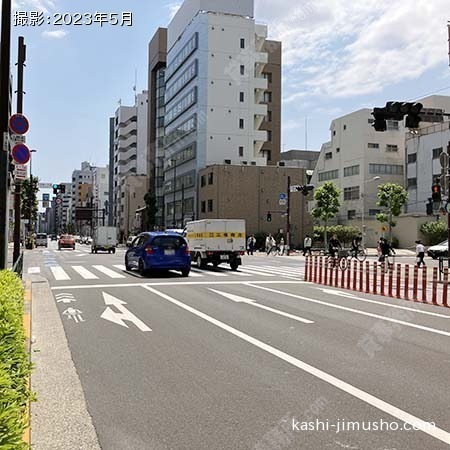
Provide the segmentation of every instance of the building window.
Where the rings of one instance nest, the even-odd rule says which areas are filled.
[[[359,186],[353,186],[355,187],[344,188],[344,201],[357,200],[360,198],[360,190]]]
[[[343,128],[345,131],[347,128],[347,127],[344,123]]]
[[[204,175],[202,176],[201,177],[201,187],[202,187],[206,186],[206,176]]]
[[[243,49],[245,48],[245,40],[246,39],[242,38],[240,40],[240,48]]]
[[[340,152],[340,148],[338,146],[336,149],[336,153],[339,153]]]
[[[410,188],[416,188],[417,186],[417,178],[408,178],[407,183],[408,190]]]
[[[319,182],[332,180],[334,179],[338,179],[339,177],[339,170],[337,169],[333,170],[320,173],[318,175]]]
[[[415,163],[417,160],[417,153],[411,153],[413,154],[408,154],[407,159],[409,164],[410,163]]]
[[[214,177],[214,173],[212,172],[208,174],[208,185],[212,185],[213,183]]]
[[[329,160],[332,159],[332,152],[327,152],[329,153],[325,153],[325,160]]]
[[[443,148],[441,147],[439,148],[434,148],[432,151],[432,155],[433,159],[437,159],[439,158],[441,153],[443,152]]]
[[[332,136],[336,136],[336,132],[334,129],[332,134],[334,135]]]
[[[272,142],[272,132],[273,131],[269,130],[267,132],[267,140],[268,142]]]
[[[266,116],[265,119],[268,122],[272,122],[272,111],[268,111]]]
[[[398,131],[399,129],[399,122],[397,121],[388,120],[387,123],[387,128],[388,132],[389,130]]]
[[[355,165],[353,166],[345,167],[344,170],[344,177],[354,176],[355,175],[359,175],[360,171],[360,167],[359,165]]]
[[[243,157],[244,155],[244,148],[245,147],[241,146],[239,148],[239,157]]]
[[[347,213],[347,219],[350,220],[355,219],[356,215],[356,210],[348,210]]]
[[[377,149],[379,148],[379,144],[377,143],[368,143],[368,148]]]
[[[240,102],[244,102],[244,92],[240,92]]]
[[[398,152],[398,146],[396,145],[387,144],[386,149],[387,152]]]
[[[166,70],[165,73],[167,82],[182,65],[187,58],[197,49],[198,45],[198,33],[195,33],[189,40],[185,45],[177,54],[174,58],[172,62]]]
[[[266,103],[271,103],[272,101],[272,92],[264,92],[263,102]]]
[[[240,73],[241,75],[245,75],[245,67],[244,65],[240,65]]]
[[[213,212],[213,200],[208,200],[208,212]]]
[[[244,129],[244,119],[240,118],[242,119],[239,119],[239,127],[240,129]]]
[[[207,202],[203,201],[201,203],[201,212],[204,213],[206,212],[206,203]]]
[[[369,209],[369,216],[375,216],[380,213],[381,213],[381,210],[375,209]]]
[[[376,164],[369,164],[369,174],[374,175],[403,175],[404,171],[403,165]]]

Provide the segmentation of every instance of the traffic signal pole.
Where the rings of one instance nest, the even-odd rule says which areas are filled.
[[[14,244],[13,259],[14,265],[19,258],[20,254],[21,223],[21,181],[15,179],[14,214]],[[23,75],[26,57],[26,47],[24,43],[24,37],[20,36],[18,39],[18,52],[17,75],[17,113],[22,114],[23,112]]]
[[[8,134],[9,106],[10,76],[10,53],[11,31],[11,0],[3,0],[1,8],[1,26],[0,49],[0,138],[3,144],[0,148],[0,270],[7,268],[8,237],[7,233],[8,229],[8,210],[7,206],[8,196],[9,164],[9,145],[7,144]]]
[[[290,176],[288,176],[287,187],[287,227],[286,232],[287,256],[289,256],[290,252],[290,247],[291,243],[290,234],[291,229],[290,218],[290,198],[291,180]]]
[[[448,212],[447,214],[447,225],[448,229],[447,230],[448,246],[447,253],[447,257],[450,258],[450,214]],[[450,186],[447,185],[447,193],[446,191],[447,197],[447,201],[449,201],[450,199]],[[450,157],[450,140],[447,147],[447,152]],[[449,176],[450,174],[450,167],[448,167],[447,172]],[[448,261],[448,265],[450,268],[450,259]]]

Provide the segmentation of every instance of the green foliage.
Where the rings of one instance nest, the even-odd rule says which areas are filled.
[[[27,425],[26,420],[26,405],[31,396],[28,386],[28,378],[31,372],[31,367],[25,347],[25,334],[23,326],[23,302],[24,294],[20,279],[14,273],[3,270],[0,274],[0,449],[18,450],[27,449],[27,445],[22,440],[23,433]]]
[[[313,217],[324,222],[324,241],[327,242],[327,225],[328,221],[336,216],[340,208],[340,196],[341,192],[333,182],[325,182],[323,185],[316,189],[314,194],[315,206],[311,213]]]
[[[155,226],[156,222],[156,215],[158,211],[156,198],[152,192],[148,192],[144,197],[146,208],[144,214],[143,227],[148,231],[153,230]]]
[[[22,199],[21,206],[22,219],[29,219],[30,215],[30,207],[31,205],[32,217],[32,221],[36,224],[38,217],[38,203],[37,196],[39,189],[38,185],[40,180],[36,177],[33,177],[33,189],[31,189],[30,180],[26,179],[22,181],[21,198]]]
[[[351,243],[352,238],[361,231],[356,227],[352,226],[337,225],[328,227],[328,234],[331,235],[336,234],[338,238],[342,245],[346,246]],[[325,227],[321,226],[314,226],[314,240],[321,242],[324,242],[325,238]]]
[[[447,239],[448,235],[447,223],[443,221],[432,221],[425,223],[421,226],[420,231],[424,236],[426,241],[425,243],[428,245],[434,245],[439,243]]]

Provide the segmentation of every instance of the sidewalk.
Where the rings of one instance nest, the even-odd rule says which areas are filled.
[[[395,249],[396,255],[398,257],[414,257],[417,255],[416,254],[415,250],[403,249]],[[378,253],[376,248],[367,248],[368,256],[372,256],[374,257],[378,256]],[[303,256],[303,252],[301,251],[295,251],[288,257],[296,257]],[[255,251],[253,256],[267,256],[267,253],[263,251],[264,252]],[[283,257],[287,257],[286,255]],[[278,256],[276,257],[280,257],[282,256]]]

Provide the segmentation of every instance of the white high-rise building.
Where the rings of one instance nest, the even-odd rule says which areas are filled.
[[[104,209],[106,213],[108,211],[109,197],[109,167],[93,167],[93,197],[94,195],[93,207],[101,211]]]
[[[213,164],[237,164],[266,166],[269,154],[262,148],[268,139],[268,132],[259,128],[269,113],[267,104],[271,101],[267,94],[269,80],[264,70],[269,60],[269,51],[266,46],[267,27],[254,22],[254,0],[185,0],[169,25],[167,31],[167,66],[164,73],[165,93],[165,112],[164,119],[165,135],[164,158],[164,210],[167,224],[180,225],[171,223],[174,211],[177,218],[194,216],[196,209],[198,170]]]

